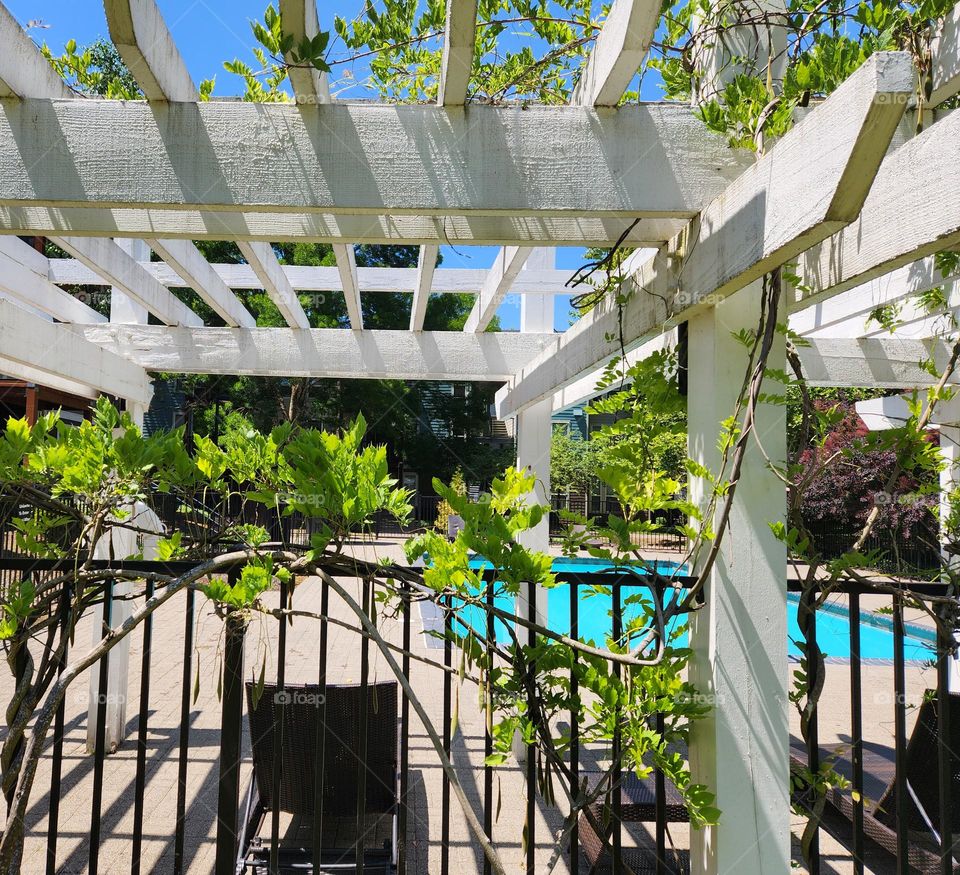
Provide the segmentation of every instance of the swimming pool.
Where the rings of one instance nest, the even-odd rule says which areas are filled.
[[[817,640],[826,657],[832,660],[848,660],[850,656],[849,616],[845,605],[829,601],[817,614]],[[611,628],[612,598],[582,586],[578,612],[579,637],[602,645]],[[861,660],[893,660],[893,637],[891,620],[886,616],[861,612]],[[570,632],[570,583],[561,583],[547,591],[549,628],[564,633]],[[907,624],[905,639],[905,659],[913,661],[927,661],[934,657],[935,635],[933,629]],[[611,570],[610,564],[595,559],[558,557],[551,567],[558,575]],[[788,656],[799,659],[800,651],[794,642],[801,637],[797,621],[798,594],[790,593],[788,597]],[[482,628],[485,613],[479,607],[467,609],[463,614],[465,620],[477,629]],[[439,614],[427,608],[423,615],[425,629],[438,628]],[[501,594],[496,600],[496,607],[511,614],[514,610],[514,599]],[[641,614],[639,605],[625,605],[623,611],[624,623]],[[495,623],[496,639],[506,641],[509,637],[504,623],[498,619]],[[645,587],[622,587],[622,600],[626,601],[630,594],[645,592]],[[680,567],[677,563],[660,561],[657,567],[667,573]],[[675,641],[675,646],[685,646],[688,640],[685,629]],[[480,559],[471,561],[471,567],[482,568],[485,563]]]

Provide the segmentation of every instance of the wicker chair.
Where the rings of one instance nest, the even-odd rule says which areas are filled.
[[[911,869],[924,875],[939,875],[944,870],[934,844],[940,830],[938,726],[938,700],[935,694],[928,692],[928,696],[920,707],[915,726],[907,745],[906,764],[908,793],[909,861]],[[896,783],[891,779],[879,802],[871,809],[864,809],[864,834],[893,856],[897,854]],[[951,739],[947,749],[951,751],[952,800],[951,825],[954,836],[960,833],[960,759],[955,752],[960,749],[960,695],[952,693],[948,696]],[[828,797],[829,804],[846,819],[853,820],[854,804],[848,791],[833,790]],[[960,873],[955,849],[953,872]]]
[[[280,873],[313,873],[313,845],[320,722],[323,719],[323,788],[320,818],[322,848],[320,873],[355,871],[357,855],[362,855],[364,873],[389,873],[396,866],[398,786],[398,688],[395,682],[380,682],[367,686],[366,759],[360,756],[360,715],[363,692],[361,686],[327,686],[324,704],[320,706],[322,688],[314,685],[286,685],[281,694],[275,685],[265,685],[255,706],[253,683],[246,686],[254,772],[247,798],[238,871],[267,875],[270,851],[268,813],[276,807],[293,816],[280,841]],[[282,723],[280,798],[273,797],[275,729]],[[357,789],[360,778],[365,778],[365,822],[357,824]]]

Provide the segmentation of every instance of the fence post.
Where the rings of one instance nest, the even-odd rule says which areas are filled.
[[[243,667],[245,623],[238,615],[231,612],[225,622],[222,705],[216,847],[215,875],[234,875],[238,857],[238,835],[237,822],[239,803],[239,778],[241,751],[243,700]]]

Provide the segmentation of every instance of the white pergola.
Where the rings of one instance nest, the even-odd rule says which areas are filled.
[[[659,0],[615,0],[568,106],[478,106],[466,101],[476,28],[476,3],[450,0],[437,105],[385,105],[331,101],[325,75],[291,68],[295,105],[202,101],[154,0],[104,0],[111,36],[147,99],[127,102],[81,98],[70,92],[12,16],[0,9],[0,371],[90,397],[108,392],[142,411],[152,398],[149,371],[490,381],[504,384],[498,395],[499,415],[517,419],[518,464],[531,467],[548,489],[551,412],[592,397],[597,373],[625,345],[630,358],[642,357],[670,342],[677,325],[688,323],[690,454],[716,469],[718,424],[731,413],[743,378],[743,350],[730,334],[758,323],[762,275],[793,263],[804,293],[786,290],[790,325],[810,340],[801,355],[812,383],[910,388],[930,383],[920,358],[946,356],[926,313],[913,313],[909,340],[884,338],[866,318],[873,309],[941,284],[932,254],[960,245],[960,116],[936,108],[960,90],[960,11],[953,10],[934,42],[934,87],[925,130],[915,137],[904,118],[916,77],[906,54],[877,54],[758,160],[733,151],[681,105],[618,105],[654,38]],[[789,872],[789,831],[785,549],[767,525],[783,515],[783,485],[752,449],[740,479],[732,523],[692,628],[693,680],[715,705],[691,745],[695,779],[716,789],[721,826],[692,834],[694,872]],[[629,298],[622,311],[606,300],[561,335],[553,331],[553,302],[570,276],[554,267],[553,246],[612,246],[623,234],[635,251],[624,267]],[[414,297],[409,330],[364,329],[360,295],[406,291]],[[473,292],[477,298],[463,333],[422,330],[431,293]],[[354,243],[419,244],[417,269],[358,268],[352,252]],[[311,329],[296,293],[305,291],[344,294],[350,328]],[[446,243],[502,246],[489,271],[435,268],[438,247]],[[294,240],[330,242],[337,267],[281,266],[270,243]],[[289,327],[259,328],[234,291],[262,288],[276,304]],[[299,37],[319,30],[315,0],[279,0],[285,29]],[[785,457],[783,410],[762,405],[757,426],[768,455]],[[103,284],[112,288],[109,320],[61,288],[68,284]],[[236,240],[246,264],[208,264],[192,240]],[[486,331],[506,294],[522,295],[520,333]],[[169,291],[193,288],[228,327],[211,327]],[[47,235],[72,257],[48,260],[16,235]],[[544,527],[529,542],[545,547]],[[770,366],[785,368],[781,347]]]

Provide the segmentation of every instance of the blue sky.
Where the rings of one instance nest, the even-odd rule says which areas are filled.
[[[242,92],[238,78],[223,70],[222,62],[238,57],[249,62],[254,41],[250,29],[250,20],[261,20],[268,0],[159,0],[159,6],[195,81],[216,77],[215,95],[225,96]],[[70,38],[84,45],[108,34],[101,0],[4,0],[6,7],[23,23],[39,22],[29,30],[36,41],[47,43],[56,54]],[[443,247],[443,264],[448,267],[486,268],[493,262],[496,247]],[[331,26],[335,14],[352,19],[363,8],[363,0],[319,0],[321,26]],[[502,327],[513,330],[519,326],[519,298],[509,295],[499,311]],[[557,267],[572,270],[583,264],[582,248],[564,248],[557,251]],[[559,296],[556,302],[555,326],[562,331],[569,323],[569,296]],[[656,84],[648,79],[643,84],[643,99],[659,99]],[[370,93],[355,85],[343,94],[347,97],[370,97]],[[363,80],[364,70],[354,69],[354,81]]]

